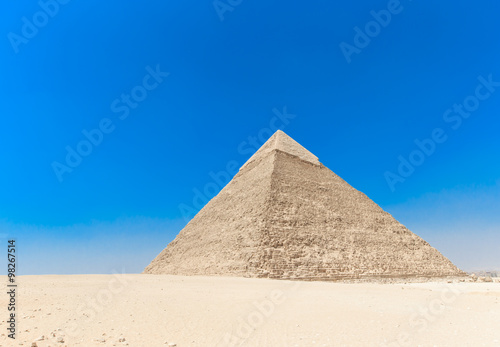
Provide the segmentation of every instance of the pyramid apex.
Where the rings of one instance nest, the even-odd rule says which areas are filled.
[[[316,165],[320,165],[319,159],[313,154],[297,142],[283,131],[278,129],[262,146],[242,167],[243,168],[249,163],[266,155],[274,150],[278,150],[300,158],[301,159]]]

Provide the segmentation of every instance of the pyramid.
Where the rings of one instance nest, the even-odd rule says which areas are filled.
[[[306,280],[327,280],[461,276],[465,274],[425,241],[410,231],[361,192],[357,190],[319,162],[318,158],[283,132],[277,131],[241,168],[231,181],[193,218],[179,234],[145,269],[143,273],[156,274],[237,276]]]

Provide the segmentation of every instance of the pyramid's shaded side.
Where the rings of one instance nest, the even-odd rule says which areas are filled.
[[[299,148],[286,137],[281,137],[295,147],[294,151],[285,152],[277,139],[275,134],[260,153],[247,162],[229,184],[198,213],[169,245],[153,261],[143,272],[157,274],[244,276],[312,280],[332,280],[358,278],[405,277],[439,277],[465,275],[458,268],[421,238],[411,232],[366,196],[352,187],[338,176]]]
[[[355,189],[326,167],[315,165],[280,151],[276,151],[266,218],[258,257],[253,257],[250,266],[261,277],[302,279],[313,280],[329,280],[374,277],[436,277],[465,275],[455,265],[425,241],[410,231],[361,192]]]

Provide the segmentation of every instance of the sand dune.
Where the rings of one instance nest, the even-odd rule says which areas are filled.
[[[396,284],[315,282],[305,282],[219,277],[193,277],[158,275],[80,275],[76,276],[19,276],[18,317],[18,336],[14,343],[6,335],[6,314],[2,316],[0,346],[31,346],[32,342],[43,336],[43,340],[36,341],[37,346],[168,346],[167,342],[180,346],[436,346],[500,346],[500,283],[448,283],[444,282]],[[1,307],[6,307],[6,299],[3,295],[0,300]]]

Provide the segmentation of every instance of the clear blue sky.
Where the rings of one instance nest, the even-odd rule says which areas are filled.
[[[0,232],[5,253],[6,239],[14,236],[18,241],[21,274],[140,272],[177,234],[187,220],[178,205],[193,206],[194,191],[214,186],[210,172],[222,172],[230,161],[242,165],[251,156],[247,137],[265,133],[277,111],[296,115],[277,125],[320,158],[319,160],[465,269],[500,267],[500,51],[499,2],[491,0],[472,3],[464,1],[376,1],[338,2],[243,1],[231,7],[227,2],[197,1],[97,2],[76,0],[44,6],[35,1],[5,3],[0,18],[0,81]],[[422,158],[415,141],[435,137]],[[420,164],[413,169],[399,167],[402,158]],[[65,158],[76,148],[88,156]],[[83,131],[94,135],[90,149]]]

